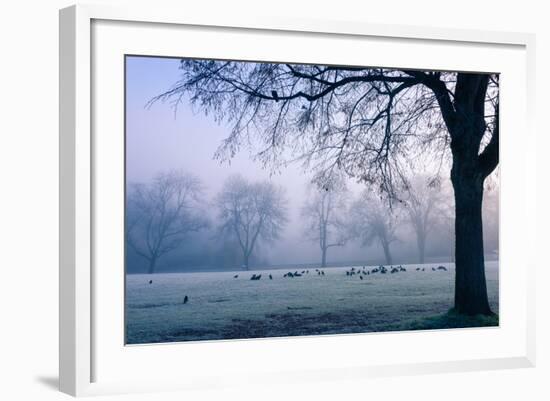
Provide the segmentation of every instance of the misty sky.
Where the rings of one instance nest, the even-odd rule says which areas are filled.
[[[250,160],[250,152],[244,148],[230,163],[213,160],[213,156],[220,143],[230,133],[230,127],[216,124],[212,116],[206,116],[201,112],[193,113],[186,100],[180,105],[176,115],[170,103],[155,103],[149,108],[144,107],[149,100],[170,88],[179,78],[179,59],[144,57],[126,57],[126,101],[127,125],[126,140],[127,182],[147,182],[157,173],[174,169],[182,169],[199,177],[204,185],[208,201],[212,201],[229,175],[240,174],[250,180],[270,180],[285,188],[288,201],[289,222],[280,240],[273,245],[261,249],[262,253],[267,255],[271,263],[276,264],[317,262],[320,257],[319,245],[304,238],[300,215],[300,210],[307,195],[307,187],[312,175],[305,174],[300,165],[292,165],[278,174],[271,175],[269,170],[262,170],[261,165]],[[379,258],[382,254],[377,245],[362,249],[357,242],[344,247],[330,249],[329,261],[344,261]],[[393,251],[397,257],[403,252],[414,253],[414,236],[395,244]],[[362,187],[350,182],[351,196],[355,198]]]

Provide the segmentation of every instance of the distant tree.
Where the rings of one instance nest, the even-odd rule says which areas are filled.
[[[365,189],[358,199],[353,202],[350,209],[350,230],[353,236],[361,240],[363,246],[368,246],[374,243],[378,242],[383,250],[386,262],[390,266],[393,262],[391,251],[391,244],[397,240],[396,232],[398,225],[398,215],[395,209],[388,209],[386,203],[380,196]]]
[[[158,262],[163,256],[179,247],[189,233],[195,232],[207,227],[207,220],[200,212],[199,206],[202,195],[202,187],[200,181],[193,175],[179,171],[171,171],[171,172],[158,174],[149,184],[132,184],[129,189],[127,200],[126,235],[126,243],[134,252],[148,261],[148,274],[154,273]]]
[[[440,191],[441,184],[439,179],[420,175],[413,178],[409,183],[401,199],[407,222],[409,223],[414,232],[416,238],[418,253],[418,262],[422,264],[425,263],[425,253],[427,238],[429,233],[436,224],[438,219],[442,213],[442,199]]]
[[[232,122],[232,131],[219,150],[218,157],[233,157],[244,145],[260,148],[255,157],[267,164],[277,164],[281,156],[292,153],[292,160],[302,160],[305,166],[314,169],[320,182],[335,171],[343,172],[352,178],[378,187],[394,199],[398,189],[403,163],[412,161],[420,153],[432,153],[442,159],[450,158],[450,173],[455,199],[455,253],[456,263],[454,308],[458,313],[490,315],[485,274],[482,221],[482,203],[485,179],[495,170],[499,160],[499,74],[427,71],[349,66],[238,62],[190,59],[181,62],[182,78],[172,88],[151,100],[172,100],[175,107],[189,96],[192,103],[207,112],[213,112],[218,121]]]
[[[269,242],[278,239],[281,230],[287,222],[286,211],[286,200],[283,190],[268,182],[250,182],[238,175],[230,177],[217,197],[216,202],[219,212],[222,233],[233,235],[237,240],[242,252],[243,267],[248,271],[251,254],[260,241]]]
[[[486,195],[483,200],[483,208],[482,208],[484,228],[483,233],[486,252],[498,257],[499,247],[499,216],[500,212],[499,191],[498,183],[495,184],[485,189]]]
[[[304,204],[301,214],[306,223],[305,234],[306,238],[318,243],[321,250],[321,267],[326,267],[327,257],[327,253],[330,248],[344,246],[348,237],[345,220],[347,211],[346,192],[343,185],[333,185],[320,188],[314,185],[312,189],[313,195]]]

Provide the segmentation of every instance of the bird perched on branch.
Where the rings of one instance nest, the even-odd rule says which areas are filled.
[[[279,97],[277,92],[276,90],[272,90],[271,93],[272,96],[277,103],[279,101]]]

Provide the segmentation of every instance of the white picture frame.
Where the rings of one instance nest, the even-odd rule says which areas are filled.
[[[326,336],[303,339],[269,339],[191,344],[171,344],[128,348],[119,343],[107,344],[107,330],[122,330],[118,325],[122,303],[120,281],[94,271],[97,261],[114,255],[97,252],[95,241],[111,215],[104,214],[102,206],[107,199],[95,195],[121,184],[116,173],[112,180],[105,179],[105,168],[116,166],[123,158],[116,143],[94,138],[94,129],[102,126],[102,110],[94,101],[94,96],[102,96],[103,90],[94,86],[93,77],[126,50],[124,46],[146,29],[150,43],[141,45],[144,52],[155,54],[151,47],[171,29],[202,29],[206,32],[234,32],[245,40],[260,32],[270,40],[277,40],[277,34],[328,42],[337,36],[340,40],[383,40],[387,44],[414,46],[436,46],[444,57],[446,47],[460,48],[464,52],[496,49],[492,64],[497,70],[500,62],[514,78],[515,105],[523,110],[514,117],[503,118],[502,171],[502,216],[504,220],[501,242],[502,260],[514,261],[521,252],[532,255],[529,238],[508,247],[515,240],[508,227],[515,227],[535,232],[534,178],[526,172],[535,170],[534,149],[517,149],[510,133],[514,128],[533,138],[534,82],[534,36],[528,34],[369,24],[365,22],[299,20],[262,17],[224,18],[205,15],[186,15],[184,11],[154,8],[118,8],[79,5],[60,10],[60,365],[60,390],[74,396],[141,391],[204,388],[246,384],[245,376],[260,382],[276,376],[289,380],[318,380],[353,376],[366,377],[535,366],[534,261],[526,257],[514,273],[503,263],[501,293],[503,307],[510,315],[502,315],[499,329],[436,331],[425,333],[383,333],[374,335]],[[130,366],[166,360],[168,368],[178,359],[177,355],[204,359],[202,364],[211,369],[189,369],[182,374],[153,376],[148,380],[132,376]],[[458,344],[454,353],[421,359],[409,349],[414,347],[443,348],[450,343]],[[349,351],[345,344],[369,343],[382,350],[369,361],[360,353]],[[121,70],[112,75],[102,74],[96,81],[115,83],[112,110],[116,110],[123,81],[116,86]],[[112,313],[104,313],[104,307],[97,303],[97,290],[111,302],[121,302]],[[512,107],[511,87],[503,83],[502,98],[503,114]],[[473,58],[452,64],[457,69],[486,69]],[[405,348],[398,359],[383,350],[390,340]],[[492,342],[494,347],[483,352],[481,348],[468,352],[463,344],[471,344],[477,341]],[[298,357],[291,370],[285,367],[288,361],[281,357],[281,351]],[[224,365],[219,357],[242,359],[236,366]],[[445,68],[444,59],[439,66],[424,60],[424,67]],[[514,171],[506,169],[506,164],[513,162],[522,166]],[[226,51],[233,58],[253,57]],[[114,119],[106,118],[107,123],[120,126]],[[113,367],[109,373],[102,374],[108,364]],[[104,57],[103,47],[111,48]],[[168,44],[160,53],[170,51]],[[514,190],[521,183],[522,191]],[[253,369],[245,365],[256,363]]]

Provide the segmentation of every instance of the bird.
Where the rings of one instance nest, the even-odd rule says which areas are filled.
[[[149,280],[149,284],[152,284],[153,281],[151,280]]]
[[[235,277],[233,278],[238,278],[238,274],[233,276]]]
[[[363,276],[360,275],[359,277],[362,281],[363,280]]]
[[[279,97],[277,92],[276,90],[272,90],[271,92],[272,96],[277,103],[279,101]]]
[[[187,295],[185,295],[183,302],[183,304],[186,304],[187,303],[189,299]]]
[[[269,279],[272,280],[273,278],[271,274],[269,274]]]

